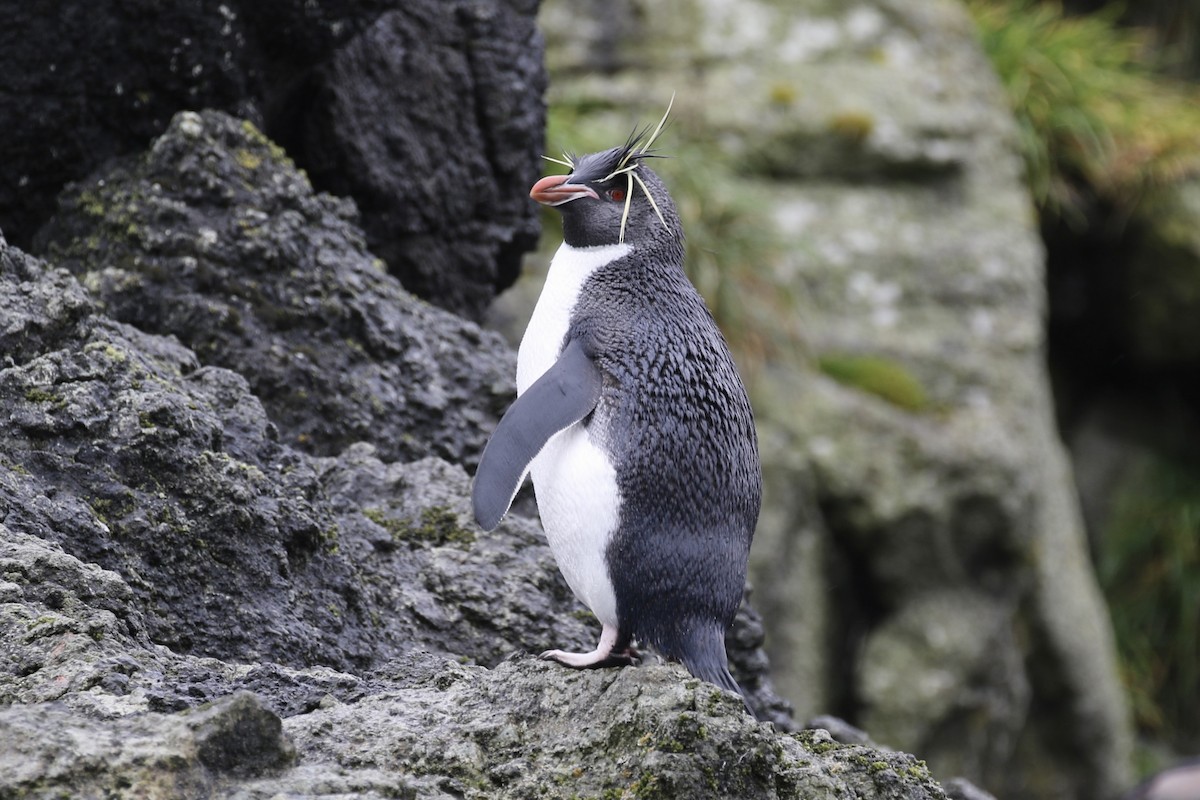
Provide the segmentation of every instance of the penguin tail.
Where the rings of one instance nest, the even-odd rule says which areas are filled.
[[[683,647],[675,654],[693,676],[739,695],[747,711],[751,716],[755,716],[747,694],[732,676],[729,670],[723,630],[714,626],[695,631],[687,637]]]

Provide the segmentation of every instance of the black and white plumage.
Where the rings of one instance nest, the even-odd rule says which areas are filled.
[[[481,527],[492,530],[507,511],[526,473],[532,476],[540,516],[556,561],[572,590],[603,624],[600,642],[590,654],[548,651],[542,655],[579,668],[633,663],[635,638],[685,665],[692,674],[727,689],[741,691],[728,671],[724,637],[741,600],[749,549],[760,506],[761,474],[751,407],[724,338],[703,301],[683,271],[683,234],[673,202],[659,178],[646,165],[648,141],[635,135],[624,146],[566,161],[572,173],[544,178],[534,185],[530,196],[561,211],[565,235],[520,346],[517,375],[518,397],[500,422],[481,459],[473,490],[474,513]]]

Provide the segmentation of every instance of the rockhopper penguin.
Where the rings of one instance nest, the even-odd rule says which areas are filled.
[[[621,147],[563,161],[571,174],[544,177],[532,187],[531,197],[562,212],[564,236],[518,351],[517,399],[502,418],[482,455],[473,488],[474,514],[484,530],[496,528],[527,474],[531,474],[540,516],[555,559],[570,588],[603,625],[598,647],[588,654],[550,650],[541,655],[576,668],[627,665],[635,660],[634,639],[685,665],[693,675],[732,691],[741,692],[728,670],[724,638],[742,598],[749,549],[760,506],[761,473],[751,407],[724,338],[700,295],[685,276],[683,235],[673,200],[646,162],[654,135],[635,134]]]

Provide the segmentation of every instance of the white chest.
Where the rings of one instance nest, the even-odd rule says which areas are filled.
[[[522,393],[554,364],[560,355],[572,312],[580,295],[584,283],[599,268],[628,254],[631,248],[625,244],[585,248],[576,248],[563,243],[552,260],[545,283],[519,347],[516,379],[518,396]]]
[[[531,472],[541,520],[556,562],[576,596],[594,612],[603,625],[617,626],[616,601],[605,559],[605,551],[619,520],[620,498],[615,471],[605,452],[594,444],[584,426],[578,422],[553,437],[531,463]],[[564,243],[553,258],[545,284],[518,351],[517,386],[520,395],[557,361],[583,284],[597,269],[629,253],[630,246],[622,244],[591,248],[574,248]]]

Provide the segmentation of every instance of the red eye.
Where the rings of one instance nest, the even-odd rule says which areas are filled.
[[[625,190],[618,188],[614,188],[607,191],[607,195],[611,200],[619,202],[624,200],[626,196]]]

